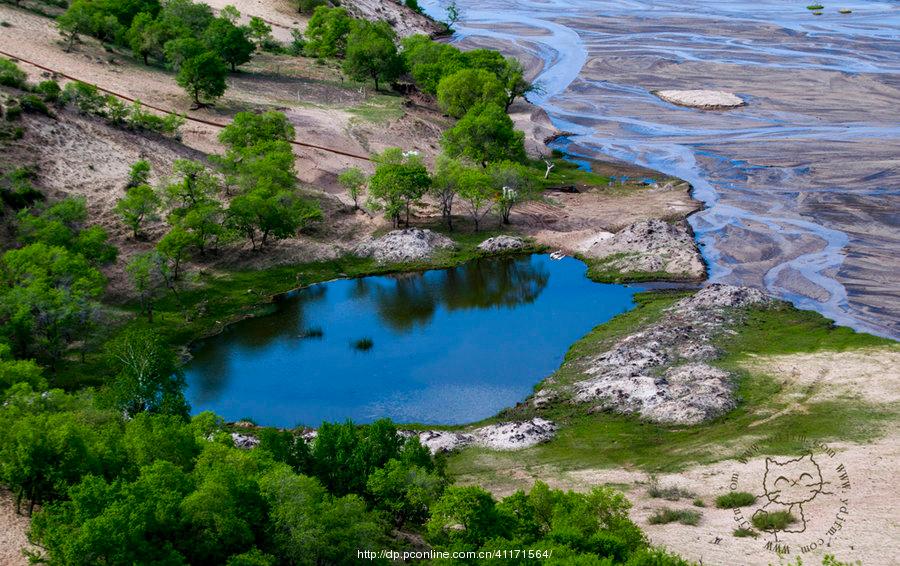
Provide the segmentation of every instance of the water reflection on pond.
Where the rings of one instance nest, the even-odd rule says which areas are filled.
[[[213,410],[230,420],[251,417],[261,424],[287,426],[350,418],[362,423],[386,416],[400,422],[461,423],[484,418],[527,397],[535,383],[558,367],[568,346],[593,327],[630,308],[636,287],[594,284],[584,277],[585,265],[573,259],[554,261],[543,255],[478,260],[452,269],[328,282],[297,291],[277,302],[275,314],[235,323],[222,334],[197,345],[188,373],[193,411]]]

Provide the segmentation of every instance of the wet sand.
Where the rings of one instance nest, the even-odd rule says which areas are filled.
[[[900,336],[900,216],[900,54],[900,4],[854,0],[840,5],[854,12],[839,15],[837,5],[826,7],[824,16],[812,16],[803,6],[768,0],[751,5],[729,0],[702,0],[688,4],[668,1],[575,1],[462,0],[456,41],[470,45],[490,45],[524,58],[545,89],[531,100],[544,108],[558,128],[576,134],[559,142],[579,154],[615,157],[688,180],[707,208],[691,218],[710,268],[710,280],[762,287],[802,308],[814,309],[844,325],[896,338]],[[662,89],[709,89],[733,92],[748,102],[744,107],[717,112],[674,106],[650,93]],[[439,0],[421,2],[435,17],[443,14]]]

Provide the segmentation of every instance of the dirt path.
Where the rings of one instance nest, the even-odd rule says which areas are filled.
[[[22,549],[31,548],[28,542],[26,534],[29,524],[29,518],[24,515],[20,515],[15,512],[14,501],[11,493],[5,490],[0,490],[0,566],[26,566],[29,562],[22,554]]]

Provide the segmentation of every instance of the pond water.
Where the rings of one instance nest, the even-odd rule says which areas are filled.
[[[528,396],[535,384],[558,368],[568,347],[595,326],[633,307],[632,295],[641,287],[597,284],[586,278],[584,264],[571,258],[555,261],[542,254],[477,260],[455,268],[417,273],[331,281],[295,291],[277,302],[274,313],[232,324],[223,333],[198,344],[187,370],[189,397],[194,411],[212,410],[229,420],[251,417],[261,424],[274,426],[317,425],[321,422],[349,419],[363,423],[387,416],[398,422],[458,424],[488,417]],[[356,341],[371,339],[371,349],[358,348]]]

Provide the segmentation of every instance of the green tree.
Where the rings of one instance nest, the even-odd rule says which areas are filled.
[[[76,43],[80,40],[80,35],[89,35],[94,28],[93,13],[89,3],[85,0],[75,0],[64,13],[59,16],[56,20],[57,27],[66,44],[65,52],[70,52]]]
[[[525,79],[523,66],[516,58],[506,58],[506,64],[498,74],[498,76],[505,89],[506,97],[504,109],[508,111],[510,107],[517,98],[525,96],[529,92],[541,93],[543,90],[539,85],[533,84]]]
[[[439,203],[443,220],[447,223],[449,229],[453,230],[452,217],[453,206],[459,190],[459,179],[465,167],[460,161],[441,154],[436,158],[435,171],[429,192]]]
[[[308,24],[306,31],[306,35],[309,40],[306,47],[310,55],[322,58],[343,57],[347,44],[347,40],[353,20],[344,8],[330,8],[324,5],[315,8],[313,15]]]
[[[224,220],[225,211],[218,201],[210,199],[185,209],[181,213],[174,217],[181,228],[189,232],[193,237],[193,241],[200,254],[204,254],[209,247],[215,247],[221,237],[225,235]]]
[[[236,230],[247,237],[251,242],[252,247],[256,250],[256,238],[259,234],[261,245],[265,245],[270,237],[281,239],[294,236],[297,231],[312,221],[321,218],[321,212],[317,206],[297,196],[293,191],[287,190],[272,191],[265,188],[257,188],[236,197],[231,201],[227,213],[228,223]]]
[[[104,228],[94,225],[79,231],[73,243],[72,249],[79,253],[93,265],[98,266],[107,265],[112,263],[116,260],[118,253],[117,248],[108,242],[108,234]]]
[[[128,263],[125,268],[133,287],[137,291],[141,306],[141,310],[147,314],[148,322],[152,323],[155,301],[160,291],[164,289],[168,280],[167,274],[168,264],[165,258],[158,251],[153,251],[137,254]]]
[[[238,112],[230,124],[223,129],[218,138],[220,142],[232,149],[243,149],[266,142],[279,141],[292,142],[295,138],[295,130],[293,124],[289,121],[284,113],[273,111],[269,111],[258,114],[251,112]]]
[[[183,539],[185,526],[180,504],[192,490],[192,479],[183,471],[169,462],[159,461],[142,469],[138,478],[132,482],[122,481],[108,482],[101,477],[89,476],[69,490],[69,500],[46,506],[32,520],[32,535],[41,542],[51,562],[76,566],[92,566],[98,564],[188,564],[187,557],[173,543]]]
[[[373,157],[377,164],[375,172],[369,181],[369,203],[375,210],[383,210],[386,216],[391,219],[395,227],[400,224],[401,213],[405,210],[405,224],[409,225],[409,212],[412,204],[419,201],[430,185],[430,178],[420,156],[412,154],[404,154],[401,148],[388,148],[381,154]]]
[[[495,210],[500,218],[501,224],[509,224],[510,213],[514,207],[524,202],[534,200],[537,196],[536,185],[533,173],[525,166],[519,163],[505,161],[497,163],[493,163],[488,166],[487,171],[492,180],[494,187],[498,189],[498,197],[495,204]]]
[[[402,55],[406,65],[419,89],[426,93],[435,95],[439,83],[442,78],[467,67],[464,56],[460,50],[451,45],[435,42],[425,35],[414,35],[402,39]]]
[[[172,227],[168,233],[159,241],[156,247],[156,251],[166,260],[166,272],[171,275],[168,286],[171,288],[171,283],[180,279],[182,264],[190,257],[192,249],[196,244],[195,236],[181,226],[176,225]]]
[[[158,17],[172,30],[173,36],[180,37],[201,37],[203,32],[207,29],[214,18],[213,10],[209,5],[191,0],[166,0],[163,4]]]
[[[505,92],[503,86],[494,74],[488,71],[480,69],[463,69],[443,78],[438,85],[437,92],[438,104],[443,111],[453,117],[461,119],[471,108],[480,103],[487,103],[504,104],[506,100]]]
[[[20,384],[26,384],[33,390],[43,390],[48,386],[44,377],[42,368],[33,360],[18,360],[13,358],[11,348],[6,344],[0,343],[0,401],[2,401],[7,391],[15,385]]]
[[[276,546],[280,555],[287,563],[299,565],[336,564],[346,562],[348,556],[356,556],[357,550],[378,548],[385,541],[387,525],[376,515],[367,510],[365,502],[357,495],[334,497],[314,478],[294,474],[288,466],[277,466],[260,480],[261,490],[269,506]]]
[[[149,184],[151,169],[150,162],[144,159],[140,159],[134,163],[130,167],[126,189],[132,188],[137,186]]]
[[[186,383],[177,358],[158,334],[147,330],[127,330],[108,344],[106,351],[107,361],[114,376],[111,386],[112,399],[117,409],[127,416],[134,416],[142,412],[165,414],[187,417],[189,407],[183,393]]]
[[[164,48],[166,60],[170,67],[178,72],[186,62],[199,56],[205,53],[213,53],[203,42],[196,38],[192,37],[177,37],[166,42]]]
[[[492,103],[476,105],[452,128],[445,132],[442,142],[445,151],[452,157],[464,156],[484,166],[489,162],[506,160],[520,162],[525,160],[524,134],[514,128],[512,121],[499,105]]]
[[[203,34],[209,49],[218,54],[220,58],[231,66],[231,70],[235,71],[238,66],[251,60],[251,56],[255,47],[248,37],[247,29],[239,27],[223,16],[214,20]]]
[[[312,14],[317,7],[324,6],[327,4],[326,0],[298,0],[297,4],[298,6],[298,11],[301,13],[307,13]]]
[[[216,53],[206,52],[185,61],[180,66],[176,79],[177,83],[190,95],[196,107],[201,108],[206,106],[214,100],[222,96],[227,88],[226,79],[228,71],[226,65]]]
[[[200,162],[189,160],[179,159],[174,162],[173,167],[174,180],[165,186],[163,190],[167,206],[173,209],[176,216],[182,214],[183,211],[205,203],[214,198],[221,186],[219,178],[209,169]]]
[[[358,167],[354,167],[344,170],[338,177],[339,183],[346,189],[354,204],[354,210],[359,208],[358,202],[363,188],[367,181],[365,174]]]
[[[0,327],[18,357],[37,357],[53,364],[61,358],[70,343],[83,337],[83,331],[92,323],[99,307],[97,301],[105,286],[105,280],[101,273],[79,254],[71,252],[62,247],[36,243],[4,253],[0,266],[3,278],[0,289]]]
[[[261,18],[256,16],[252,16],[247,26],[247,33],[250,39],[260,48],[272,41],[272,27]]]
[[[127,457],[128,466],[136,472],[142,467],[151,465],[159,460],[169,462],[188,472],[194,467],[194,462],[200,451],[200,447],[190,427],[186,425],[183,417],[174,415],[139,413],[126,422],[124,434],[122,438],[122,448]]]
[[[66,495],[68,487],[90,473],[102,473],[102,463],[91,448],[93,435],[88,427],[80,422],[78,414],[68,413],[42,413],[21,416],[8,424],[10,428],[3,433],[3,441],[0,445],[0,481],[12,491],[16,498],[16,508],[18,512],[23,500],[28,501],[30,515],[35,505],[61,498]]]
[[[473,220],[475,232],[479,231],[480,223],[493,207],[498,195],[491,178],[482,168],[464,168],[458,175],[458,194],[462,205]]]
[[[450,486],[445,491],[442,497],[432,506],[431,515],[426,526],[429,540],[437,544],[445,544],[460,543],[480,546],[487,540],[496,536],[502,536],[503,525],[499,518],[493,498],[483,488],[476,486]]]
[[[131,229],[134,239],[139,236],[141,227],[144,221],[153,221],[158,220],[158,213],[161,203],[160,197],[150,185],[143,184],[128,189],[124,197],[118,200],[114,209],[125,225]]]
[[[394,517],[397,526],[401,527],[408,522],[414,524],[421,524],[429,517],[429,508],[438,500],[447,482],[437,474],[415,465],[411,465],[392,459],[382,468],[377,469],[368,476],[367,489],[376,502],[376,507],[387,511]]]
[[[163,22],[157,19],[150,13],[142,12],[133,19],[127,34],[128,43],[135,57],[141,58],[146,66],[150,58],[161,59],[165,56],[164,45],[171,38],[166,27]]]
[[[356,20],[353,25],[347,40],[347,45],[343,71],[353,79],[363,81],[370,79],[374,80],[375,90],[379,90],[379,82],[389,82],[395,80],[403,71],[403,63],[395,45],[396,35],[391,27],[385,22],[370,22],[363,20]]]

